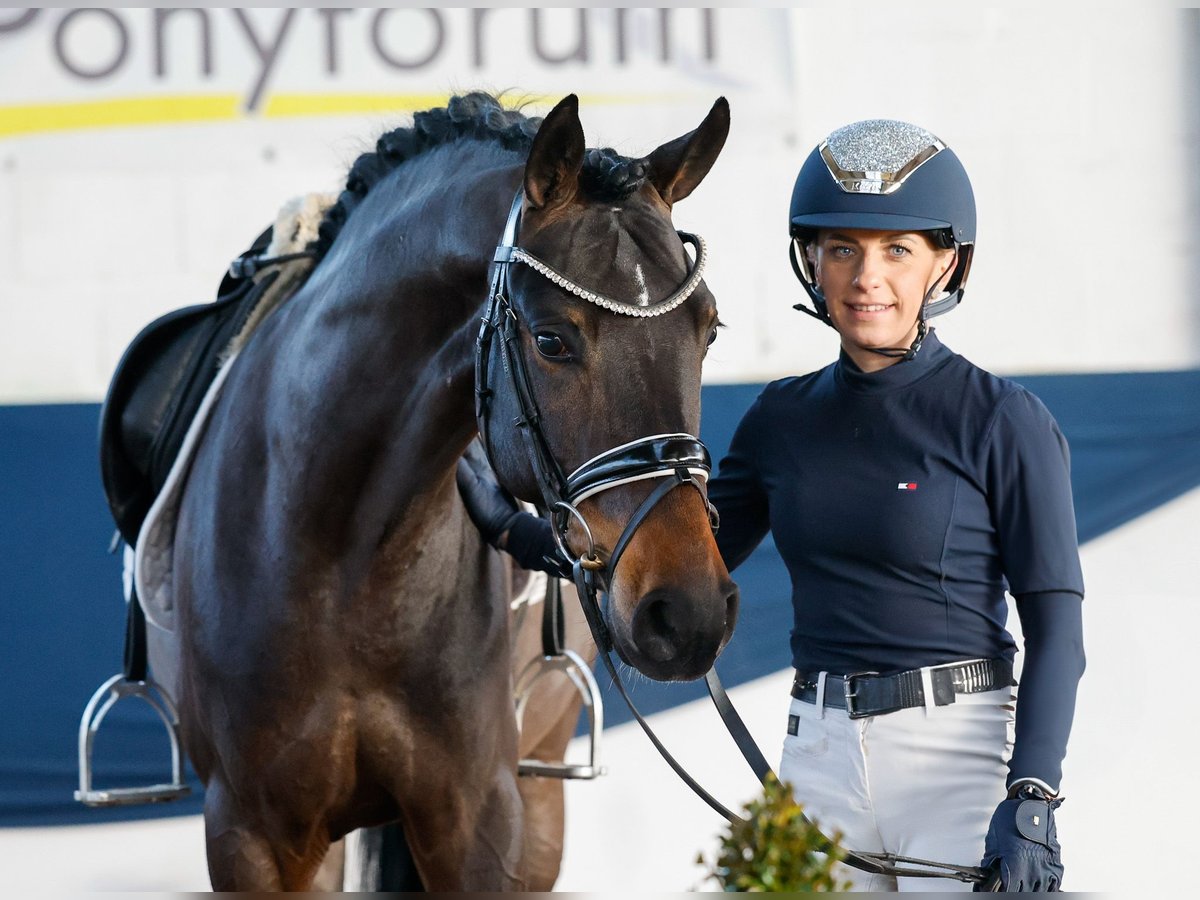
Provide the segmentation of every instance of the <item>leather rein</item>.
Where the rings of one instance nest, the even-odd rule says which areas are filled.
[[[525,194],[518,188],[489,272],[489,294],[476,345],[475,389],[477,425],[489,463],[493,462],[489,425],[490,402],[496,391],[489,380],[493,353],[498,353],[519,407],[518,426],[542,500],[541,509],[550,519],[559,553],[570,565],[572,578],[599,654],[617,689],[631,713],[669,766],[700,798],[732,824],[744,821],[707,792],[671,755],[633,703],[612,660],[613,643],[606,621],[607,600],[618,562],[637,529],[662,499],[676,487],[687,485],[698,491],[706,506],[714,534],[720,521],[704,489],[712,467],[708,450],[697,437],[684,433],[645,436],[605,451],[565,475],[549,445],[521,346],[520,319],[512,300],[511,268],[522,263],[568,292],[616,314],[646,318],[664,314],[683,304],[700,283],[706,261],[706,247],[701,237],[680,231],[680,239],[697,250],[683,284],[665,300],[640,306],[618,302],[583,287],[515,244]],[[606,561],[599,557],[589,525],[577,506],[582,500],[618,486],[649,479],[661,479],[634,512]],[[845,851],[843,862],[865,872],[895,876],[952,878],[971,883],[985,880],[983,870],[884,853]],[[773,772],[725,692],[714,668],[705,676],[709,692],[730,734],[761,782]],[[556,603],[547,603],[542,638],[547,652],[561,651],[561,597],[555,592]],[[573,520],[586,538],[587,548],[579,557],[572,554],[565,537]],[[834,845],[825,838],[827,850]]]

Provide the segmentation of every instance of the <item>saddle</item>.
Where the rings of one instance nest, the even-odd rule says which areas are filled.
[[[146,326],[127,347],[115,371],[101,409],[99,428],[100,469],[104,490],[116,527],[128,546],[136,546],[138,535],[152,504],[164,486],[188,430],[211,384],[236,343],[243,342],[267,313],[289,297],[306,279],[312,267],[312,255],[304,249],[306,239],[315,236],[315,224],[329,201],[319,195],[311,195],[284,208],[275,224],[265,230],[230,266],[219,287],[215,301],[171,311]]]
[[[165,482],[188,427],[204,395],[219,369],[223,352],[242,327],[276,273],[259,280],[226,274],[215,301],[169,312],[147,325],[126,349],[114,373],[101,409],[99,438],[101,473],[106,496],[119,533],[130,546],[136,545],[137,536],[150,506]],[[267,229],[239,259],[250,258],[268,247],[272,229]]]

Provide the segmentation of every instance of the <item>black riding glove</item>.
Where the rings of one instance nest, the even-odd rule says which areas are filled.
[[[456,478],[459,492],[470,518],[486,542],[497,549],[504,549],[503,538],[520,516],[525,515],[511,494],[500,485],[478,441],[472,441],[458,464]]]
[[[540,571],[561,578],[572,578],[571,565],[560,556],[550,522],[521,509],[511,494],[500,485],[480,445],[473,440],[458,465],[456,478],[460,494],[470,518],[487,543],[510,554],[520,567],[532,571]]]
[[[1023,785],[1015,796],[1000,803],[993,815],[985,841],[984,857],[980,866],[990,874],[983,884],[975,886],[977,891],[1027,892],[1032,891],[1060,891],[1064,872],[1053,813],[1063,800],[1049,797],[1033,785]]]

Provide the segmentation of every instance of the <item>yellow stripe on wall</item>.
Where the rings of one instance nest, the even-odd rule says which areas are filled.
[[[0,138],[43,133],[136,126],[230,121],[242,118],[282,118],[369,113],[406,113],[445,105],[449,97],[445,93],[429,94],[281,94],[271,96],[260,113],[247,113],[242,107],[242,98],[238,95],[144,97],[96,101],[0,106]]]
[[[431,94],[278,94],[268,98],[263,114],[269,118],[297,117],[365,113],[393,113],[412,112],[445,106],[450,96],[445,93]]]
[[[6,106],[0,106],[0,137],[101,128],[232,120],[240,116],[240,97],[235,94],[223,95],[128,98],[98,101]]]
[[[225,121],[262,116],[266,118],[285,118],[372,113],[405,113],[445,106],[449,96],[444,93],[378,94],[347,94],[277,94],[269,97],[261,113],[245,113],[240,95],[142,97],[80,102],[0,106],[0,138],[41,133],[124,127]],[[635,94],[613,95],[596,94],[580,97],[583,105],[635,104],[694,101],[696,96],[684,94]],[[524,93],[517,100],[535,107],[547,106],[560,97]]]

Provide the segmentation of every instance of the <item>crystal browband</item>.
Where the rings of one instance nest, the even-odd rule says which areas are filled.
[[[655,317],[671,311],[687,300],[696,289],[702,279],[706,261],[706,245],[702,237],[684,232],[677,232],[682,240],[693,245],[698,253],[685,282],[675,293],[660,302],[643,306],[614,300],[596,292],[585,289],[541,260],[518,247],[513,247],[510,252],[510,260],[525,264],[563,289],[591,303],[618,314],[644,318]]]

